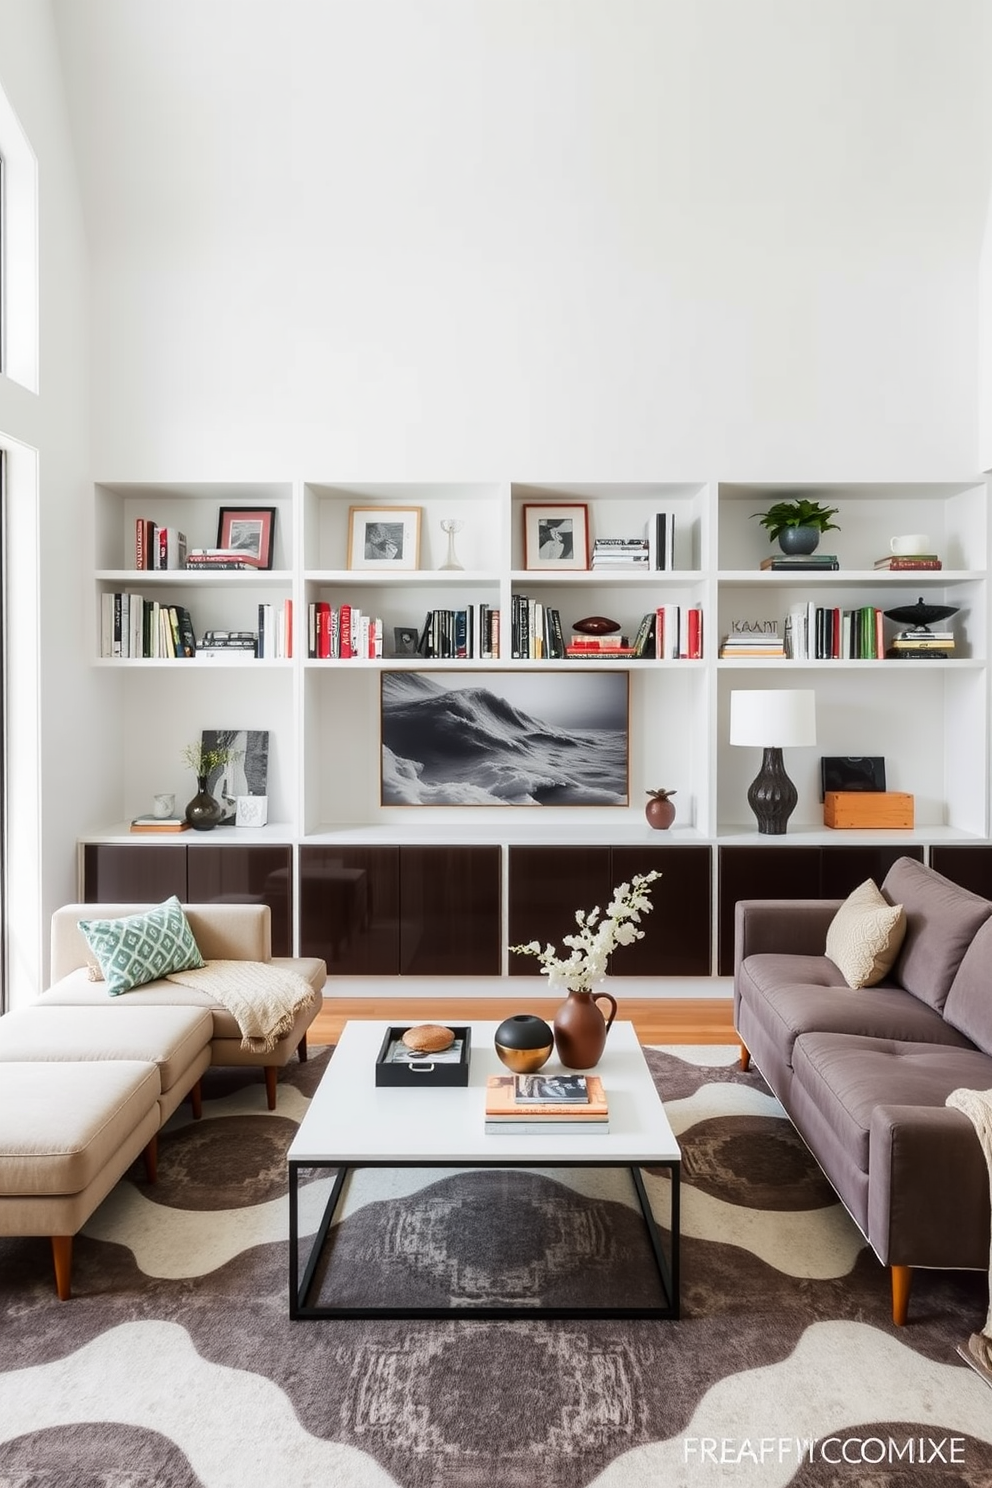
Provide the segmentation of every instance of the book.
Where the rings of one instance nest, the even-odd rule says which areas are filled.
[[[873,567],[877,570],[905,571],[920,570],[941,570],[942,562],[937,555],[890,555],[874,561]]]
[[[130,827],[131,832],[179,832],[187,830],[190,824],[183,818],[170,817],[166,818],[158,818],[151,816],[140,816],[131,820]]]
[[[658,512],[646,523],[646,534],[649,546],[650,560],[650,567],[656,570],[670,570],[675,568],[674,551],[675,517],[673,511]]]
[[[517,1122],[487,1119],[484,1125],[484,1134],[494,1136],[528,1136],[591,1135],[609,1135],[610,1125],[608,1119],[592,1121],[584,1120],[558,1120],[553,1122],[536,1120],[521,1120]]]
[[[807,558],[788,558],[783,554],[776,558],[761,558],[761,568],[776,573],[817,573],[818,568],[840,568],[840,563],[836,554],[812,554]]]
[[[581,1105],[569,1101],[547,1102],[522,1108],[516,1102],[517,1077],[513,1075],[491,1075],[487,1080],[485,1111],[487,1121],[517,1123],[523,1120],[544,1124],[566,1117],[571,1121],[586,1123],[606,1120],[608,1116],[608,1104],[601,1078],[597,1076],[586,1076],[588,1100]]]
[[[583,1075],[559,1075],[521,1074],[514,1077],[515,1099],[518,1105],[546,1107],[550,1104],[573,1103],[588,1105],[589,1097],[587,1077]]]

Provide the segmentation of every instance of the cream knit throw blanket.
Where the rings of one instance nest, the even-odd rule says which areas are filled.
[[[959,1110],[971,1120],[978,1136],[989,1168],[990,1182],[990,1193],[992,1193],[992,1091],[980,1091],[961,1088],[952,1092],[946,1099],[946,1106]],[[970,1335],[966,1344],[959,1346],[957,1351],[982,1377],[988,1384],[992,1386],[992,1254],[990,1254],[990,1302],[988,1314],[983,1332]]]
[[[317,995],[311,984],[297,972],[267,963],[222,959],[209,961],[201,968],[169,973],[167,979],[209,994],[235,1017],[242,1035],[241,1048],[257,1053],[270,1052],[279,1040],[292,1030],[297,1013],[312,1002]]]

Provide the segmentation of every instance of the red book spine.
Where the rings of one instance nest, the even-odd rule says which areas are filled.
[[[330,606],[328,602],[317,602],[317,638],[316,653],[318,658],[325,659],[331,657],[330,616]]]
[[[340,607],[339,654],[341,658],[350,658],[354,655],[351,630],[351,606],[346,604]]]
[[[687,659],[702,659],[702,610],[698,607],[693,607],[688,610],[688,634]]]

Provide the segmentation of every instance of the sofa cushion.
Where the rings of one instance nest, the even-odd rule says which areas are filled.
[[[162,904],[140,914],[104,920],[79,919],[79,927],[96,958],[110,995],[116,996],[175,971],[202,967],[204,963],[178,898],[173,896]]]
[[[807,1033],[836,1033],[969,1048],[968,1037],[949,1025],[936,1010],[892,984],[881,984],[868,989],[854,989],[845,985],[825,986],[792,982],[770,983],[766,976],[764,989],[759,996],[751,996],[745,988],[742,998],[753,1020],[781,1054],[787,1067],[792,1066],[795,1040]],[[773,958],[753,957],[744,964],[747,968],[754,962]]]
[[[32,1006],[13,1010],[0,1018],[0,1064],[36,1062],[51,1065],[55,1063],[117,1060],[151,1062],[158,1067],[163,1094],[187,1077],[211,1042],[213,1026],[209,1010],[193,1007],[112,1006],[105,997],[100,1007],[70,1007]]]
[[[832,920],[826,935],[826,955],[837,965],[849,987],[855,989],[878,984],[891,969],[904,939],[906,921],[903,905],[888,903],[872,879],[868,879],[851,892]]]
[[[882,893],[891,904],[903,903],[906,916],[906,931],[902,948],[893,968],[893,976],[905,989],[940,1011],[965,954],[980,927],[992,914],[992,903],[960,887],[933,870],[903,856],[893,864],[882,883]]]
[[[33,1062],[7,1064],[0,1082],[0,1195],[61,1195],[78,1193],[94,1180],[152,1111],[157,1125],[160,1076],[154,1062],[117,1060],[106,1062],[82,1062],[47,1066]]]
[[[992,918],[978,930],[966,952],[946,998],[943,1014],[946,1021],[964,1034],[986,1053],[992,1054]]]
[[[805,1034],[795,1042],[793,1062],[795,1096],[800,1091],[809,1096],[809,1104],[798,1102],[802,1120],[818,1127],[813,1149],[823,1165],[820,1145],[836,1143],[838,1162],[846,1154],[866,1174],[869,1167],[869,1137],[875,1108],[887,1105],[943,1107],[950,1092],[960,1087],[987,1089],[992,1085],[992,1058],[978,1050],[848,1035],[849,1034]],[[824,1164],[830,1177],[830,1159]]]

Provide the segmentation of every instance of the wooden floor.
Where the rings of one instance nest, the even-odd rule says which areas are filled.
[[[317,1045],[335,1043],[345,1022],[353,1018],[407,1023],[413,1021],[464,1022],[504,1018],[512,1011],[505,998],[417,998],[414,1004],[410,998],[333,998],[325,998],[324,1008],[309,1029],[308,1044]],[[731,999],[619,999],[618,1018],[632,1022],[642,1044],[736,1044]],[[561,999],[528,999],[527,1009],[551,1021]]]

